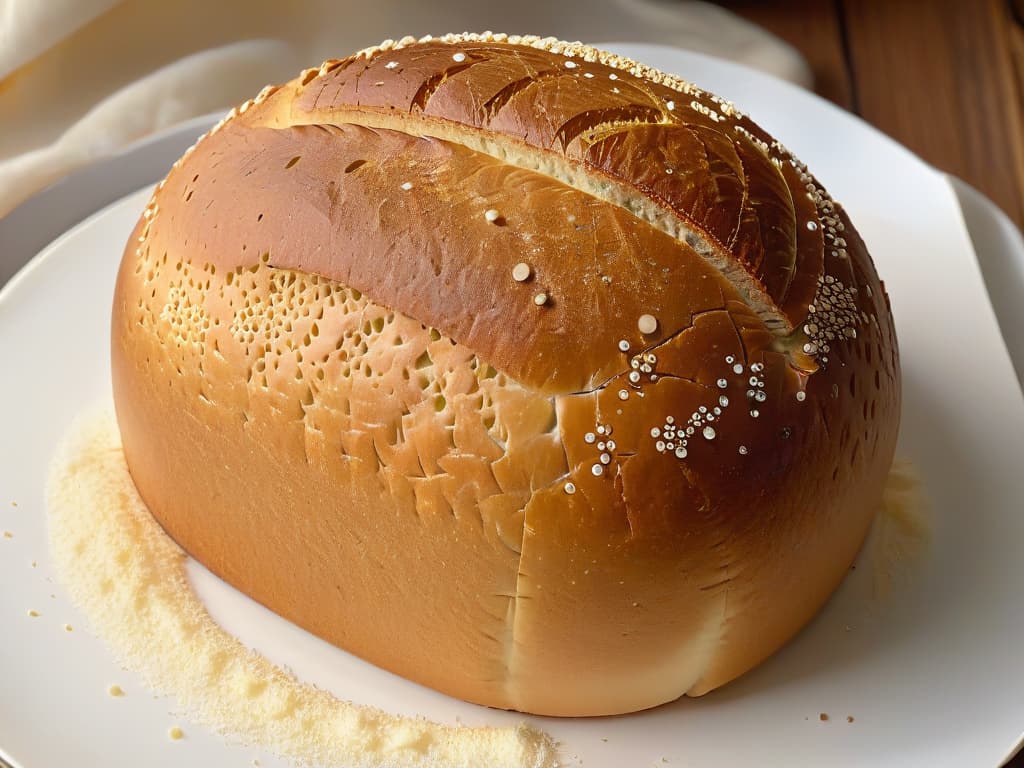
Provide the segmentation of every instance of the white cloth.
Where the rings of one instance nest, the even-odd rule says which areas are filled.
[[[498,3],[463,0],[303,0],[289,3],[267,0],[0,0],[0,216],[52,181],[139,138],[190,117],[228,107],[254,95],[265,83],[289,80],[301,69],[393,37],[483,30],[550,35],[570,40],[656,42],[693,49],[744,63],[804,85],[811,85],[809,70],[798,53],[763,30],[710,3],[675,0],[520,0]]]

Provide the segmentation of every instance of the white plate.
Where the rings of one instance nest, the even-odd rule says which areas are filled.
[[[799,154],[852,214],[890,289],[902,348],[905,388],[900,454],[913,460],[924,478],[933,509],[931,555],[885,600],[874,597],[868,567],[855,571],[808,629],[762,667],[721,691],[632,716],[585,721],[536,719],[589,768],[661,765],[712,766],[996,765],[1014,749],[1024,729],[1024,606],[1018,596],[1024,577],[1024,470],[1024,405],[953,194],[945,178],[852,117],[798,89],[734,65],[671,49],[620,45],[619,49],[695,81],[735,101]],[[173,702],[151,698],[133,675],[120,669],[50,578],[43,501],[44,476],[55,445],[75,415],[108,395],[108,314],[115,269],[125,239],[149,192],[143,190],[104,210],[54,242],[0,293],[0,523],[14,538],[0,538],[0,754],[18,766],[246,766],[257,755],[264,766],[281,764],[271,756],[235,745],[170,715]],[[193,565],[192,576],[213,614],[227,629],[301,676],[346,698],[449,722],[507,724],[522,718],[451,700],[370,667],[284,622]],[[188,738],[172,743],[165,735],[172,724],[184,725]],[[129,694],[116,700],[105,693],[108,684],[120,684]]]

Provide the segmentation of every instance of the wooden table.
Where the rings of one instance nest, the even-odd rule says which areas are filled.
[[[717,0],[719,4],[765,27],[798,49],[810,63],[819,94],[865,119],[906,146],[933,165],[965,180],[998,204],[1020,227],[1024,227],[1024,0],[790,0],[786,2],[764,2],[760,0]],[[1024,751],[1007,764],[1008,768],[1024,768]]]
[[[1024,0],[793,0],[786,2],[764,2],[760,0],[719,0],[719,4],[765,27],[798,49],[809,61],[820,94],[865,119],[938,168],[960,177],[987,195],[1020,226],[1024,226],[1024,14]]]

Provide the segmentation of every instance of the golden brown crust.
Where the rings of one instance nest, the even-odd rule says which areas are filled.
[[[200,561],[250,595],[324,638],[397,673],[479,703],[556,715],[607,714],[646,707],[722,685],[769,655],[809,619],[841,579],[871,521],[895,444],[900,397],[896,346],[885,296],[860,237],[802,165],[734,109],[691,86],[585,47],[474,36],[389,46],[314,70],[248,104],[191,151],[161,184],[125,252],[114,309],[113,352],[115,394],[126,457],[142,496],[168,531]]]
[[[804,186],[757,145],[766,135],[727,103],[691,87],[684,94],[664,82],[656,82],[600,61],[587,61],[570,50],[562,54],[525,46],[470,41],[452,43],[432,42],[352,57],[331,66],[290,98],[287,121],[346,119],[362,122],[382,118],[411,122],[429,131],[432,124],[454,123],[580,162],[589,172],[600,171],[692,225],[716,252],[735,260],[745,270],[754,290],[792,325],[800,323],[821,271],[820,236],[798,236],[796,212],[808,212]]]
[[[549,393],[593,389],[623,369],[624,355],[606,339],[627,339],[635,349],[658,341],[688,323],[693,314],[722,306],[736,294],[729,283],[700,257],[679,258],[689,247],[639,221],[625,209],[571,189],[547,176],[512,166],[450,142],[352,125],[254,128],[233,121],[196,148],[188,169],[205,169],[198,173],[176,171],[166,179],[160,216],[153,221],[149,236],[153,246],[193,252],[221,269],[247,267],[268,256],[270,265],[318,274],[358,288],[379,302],[444,331],[520,382]],[[641,335],[637,320],[645,313],[659,318],[656,333]],[[521,283],[511,279],[512,269],[520,261],[530,267],[530,277]],[[543,291],[548,300],[539,308],[533,299]],[[491,209],[499,217],[492,222],[484,215]]]

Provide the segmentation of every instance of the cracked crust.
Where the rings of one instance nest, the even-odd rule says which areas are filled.
[[[795,159],[731,106],[688,84],[594,49],[533,38],[470,35],[390,44],[310,71],[240,107],[187,154],[158,187],[124,254],[113,309],[113,373],[119,424],[132,477],[157,519],[198,560],[241,590],[323,638],[403,676],[471,701],[547,715],[625,713],[716,688],[757,664],[803,626],[838,584],[859,547],[878,503],[897,433],[899,382],[896,348],[887,301],[866,251],[846,217]],[[657,320],[653,334],[639,331],[642,314]],[[525,281],[511,277],[520,263],[529,267]]]

